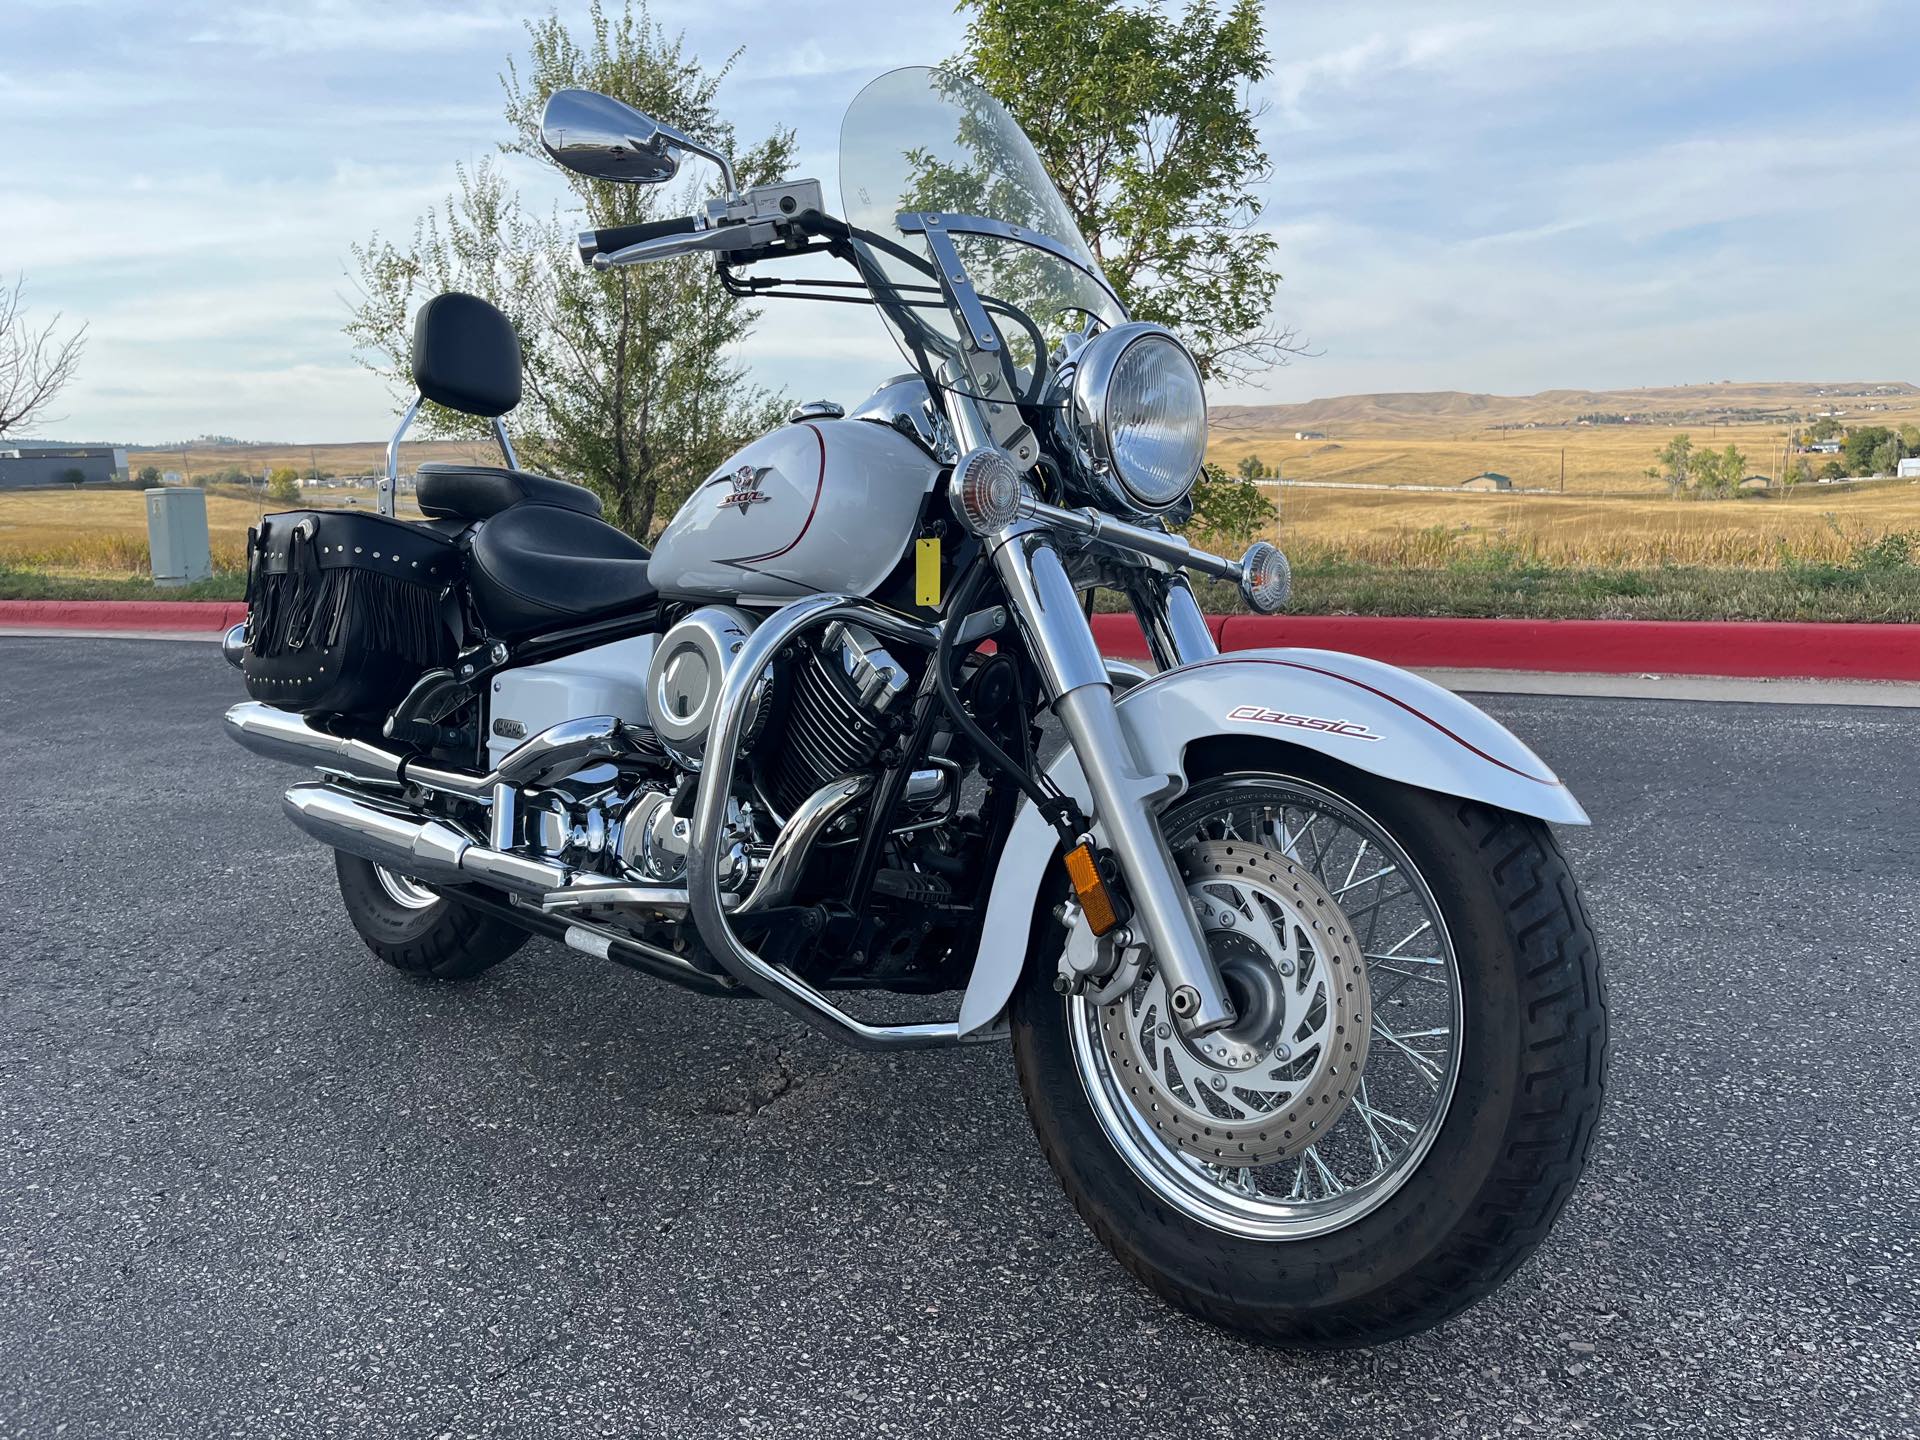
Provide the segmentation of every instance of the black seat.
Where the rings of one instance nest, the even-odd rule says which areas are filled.
[[[521,503],[487,518],[471,532],[468,544],[468,578],[474,605],[489,631],[500,638],[513,638],[629,612],[651,603],[657,594],[647,577],[648,550],[629,536],[587,513],[540,503]]]
[[[524,501],[571,510],[597,518],[603,513],[599,497],[584,487],[529,472],[477,465],[431,462],[418,466],[416,500],[422,512],[429,517],[475,521],[488,518]]]

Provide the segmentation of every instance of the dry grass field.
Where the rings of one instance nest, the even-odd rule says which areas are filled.
[[[1593,568],[1641,568],[1667,565],[1772,568],[1784,562],[1839,563],[1891,532],[1920,532],[1920,482],[1908,480],[1839,487],[1803,487],[1789,496],[1706,501],[1649,496],[1458,494],[1267,487],[1281,510],[1275,537],[1291,549],[1343,554],[1359,562],[1395,566],[1434,566],[1470,560],[1475,553],[1494,552],[1544,564]]]
[[[1222,407],[1214,416],[1211,458],[1231,468],[1249,453],[1301,484],[1268,487],[1281,512],[1273,535],[1308,566],[1354,564],[1385,570],[1453,571],[1538,566],[1588,570],[1651,570],[1673,566],[1763,571],[1795,566],[1847,564],[1888,535],[1913,535],[1920,555],[1920,481],[1886,481],[1844,486],[1800,485],[1792,491],[1721,500],[1675,499],[1645,473],[1670,436],[1685,430],[1699,447],[1737,445],[1754,473],[1775,473],[1793,425],[1831,409],[1847,424],[1920,424],[1920,387],[1852,382],[1834,385],[1753,385],[1614,392],[1561,391],[1526,397],[1432,394],[1351,396],[1286,407]],[[0,492],[0,568],[102,581],[146,571],[144,501],[138,491]],[[383,464],[381,443],[327,446],[216,446],[132,452],[131,464],[210,472],[236,466],[258,474],[281,465],[355,475]],[[241,565],[246,528],[271,506],[242,488],[215,487],[208,504],[216,567],[232,572]],[[486,444],[425,442],[405,447],[404,469],[426,460],[495,459]],[[1489,468],[1549,494],[1396,489],[1408,485],[1451,487]],[[373,504],[371,492],[311,488],[302,503],[313,505]],[[1633,423],[1579,424],[1581,415],[1634,415]],[[1294,440],[1295,430],[1323,431],[1325,439]],[[1558,493],[1565,451],[1565,493]]]
[[[1281,509],[1280,535],[1291,545],[1383,565],[1444,566],[1485,549],[1550,564],[1608,568],[1673,564],[1768,568],[1787,560],[1839,563],[1888,533],[1920,531],[1920,484],[1905,480],[1840,486],[1802,484],[1789,492],[1722,500],[1674,499],[1647,471],[1672,435],[1687,432],[1697,448],[1737,446],[1751,474],[1780,475],[1793,429],[1814,415],[1833,409],[1844,426],[1920,424],[1920,387],[1852,382],[1838,385],[1720,385],[1618,392],[1550,392],[1524,398],[1454,393],[1352,396],[1287,407],[1223,407],[1214,414],[1209,458],[1231,470],[1250,454],[1294,484],[1268,487]],[[1521,490],[1551,490],[1552,494],[1408,491],[1400,486],[1454,486],[1489,469],[1507,476]],[[1632,423],[1580,424],[1581,415],[1633,415]],[[1325,438],[1295,439],[1298,431],[1320,432]]]
[[[0,492],[0,567],[85,578],[109,578],[146,573],[149,565],[144,494],[137,488],[87,491],[43,490]],[[288,508],[235,488],[217,487],[207,497],[210,540],[216,570],[243,570],[246,532],[263,513]],[[371,509],[376,501],[372,490],[324,489],[308,491],[301,504],[311,508],[334,508],[352,504]],[[408,497],[402,497],[401,515],[419,518]]]

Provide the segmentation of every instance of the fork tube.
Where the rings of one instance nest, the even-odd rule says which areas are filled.
[[[1162,671],[1217,656],[1219,649],[1184,575],[1142,568],[1131,572],[1123,587],[1147,638],[1156,666]]]
[[[1150,773],[1141,766],[1119,721],[1107,672],[1073,586],[1055,550],[1040,532],[1005,532],[992,557],[1019,626],[1083,772],[1097,820],[1120,863],[1143,935],[1166,978],[1175,1020],[1187,1034],[1202,1034],[1230,1024],[1236,1017],[1155,816],[1162,803],[1182,787],[1180,775]]]

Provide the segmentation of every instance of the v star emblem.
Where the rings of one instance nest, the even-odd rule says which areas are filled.
[[[721,508],[738,507],[743,514],[752,505],[770,500],[771,496],[761,492],[760,487],[766,476],[772,472],[772,466],[755,467],[743,464],[730,476],[731,490],[719,498]]]

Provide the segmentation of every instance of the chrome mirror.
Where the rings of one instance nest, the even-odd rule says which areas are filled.
[[[541,145],[560,166],[598,180],[645,184],[662,183],[676,176],[682,152],[711,158],[722,170],[729,193],[737,189],[729,160],[696,140],[612,97],[581,89],[562,89],[551,94],[542,114]]]
[[[596,179],[634,183],[660,183],[674,178],[680,158],[671,144],[671,131],[643,113],[611,97],[587,90],[563,89],[549,96],[540,126],[543,148],[561,166]]]

